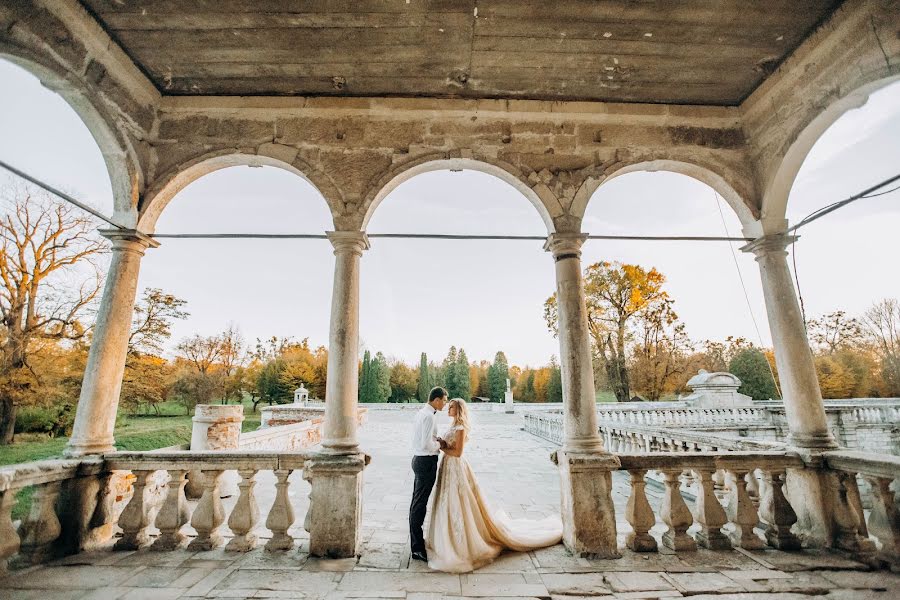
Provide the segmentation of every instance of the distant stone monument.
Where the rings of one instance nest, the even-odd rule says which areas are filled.
[[[508,414],[514,413],[514,401],[513,394],[511,390],[511,386],[509,377],[506,380],[505,405],[505,412]]]
[[[308,402],[309,392],[301,382],[300,386],[294,392],[294,404],[305,404]]]
[[[695,407],[708,408],[721,408],[752,405],[752,398],[737,391],[741,384],[740,379],[731,373],[725,372],[717,372],[711,373],[701,369],[698,373],[687,382],[687,386],[691,388],[692,393],[680,400],[692,403]]]

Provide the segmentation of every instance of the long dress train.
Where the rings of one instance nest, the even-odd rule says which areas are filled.
[[[429,567],[435,570],[454,573],[470,572],[491,563],[504,549],[526,551],[558,544],[562,537],[562,524],[559,515],[554,515],[540,520],[512,519],[502,510],[493,510],[486,499],[468,462],[464,457],[455,457],[443,454],[434,491],[431,498],[430,519],[426,536]],[[452,439],[457,428],[453,427],[444,435],[443,439]]]

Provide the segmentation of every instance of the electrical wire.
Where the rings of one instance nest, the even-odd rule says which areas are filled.
[[[729,246],[734,264],[741,286],[750,317],[757,335],[760,346],[764,346],[763,340],[759,326],[753,310],[745,282],[740,269],[736,253],[733,244],[729,243]],[[721,204],[719,194],[713,189],[715,201],[726,237],[730,235]],[[779,397],[783,397],[774,370],[767,357],[764,358],[767,365],[777,393]]]
[[[0,161],[0,166],[22,178],[68,202],[99,219],[112,226],[119,229],[127,229],[111,220],[95,209],[79,201],[70,195],[36,178],[25,173],[1,160]]]

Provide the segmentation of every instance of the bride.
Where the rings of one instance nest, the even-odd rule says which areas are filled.
[[[449,430],[438,439],[443,453],[430,508],[431,517],[426,536],[428,564],[431,569],[455,573],[469,572],[489,564],[505,549],[526,551],[558,544],[562,537],[562,522],[556,515],[540,520],[512,520],[504,511],[492,509],[480,488],[470,465],[463,455],[470,428],[468,408],[464,400],[457,398],[450,401],[447,411],[453,422]]]

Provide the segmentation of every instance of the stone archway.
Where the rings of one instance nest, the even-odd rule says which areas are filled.
[[[112,188],[114,213],[111,219],[126,227],[132,227],[136,220],[136,209],[140,192],[144,184],[144,175],[135,149],[124,133],[118,129],[116,119],[101,107],[105,105],[88,86],[81,85],[80,80],[60,69],[58,65],[47,64],[19,48],[0,43],[0,58],[18,66],[37,78],[43,86],[59,95],[79,117],[92,136],[103,157]]]
[[[522,194],[537,210],[549,233],[556,231],[553,219],[563,214],[562,207],[551,191],[543,184],[534,185],[515,167],[501,161],[482,158],[448,157],[444,155],[430,155],[402,164],[388,172],[371,187],[361,209],[362,216],[361,229],[365,230],[374,212],[385,198],[401,184],[422,173],[441,170],[473,170],[491,175],[507,183]]]
[[[338,192],[331,182],[308,164],[296,159],[290,163],[275,157],[265,155],[223,151],[201,156],[158,178],[141,205],[138,223],[138,229],[148,234],[154,231],[157,222],[162,213],[175,196],[189,184],[214,171],[237,166],[270,166],[279,168],[297,175],[312,185],[329,206],[333,221],[335,214],[340,214]],[[329,192],[324,194],[323,189]]]

